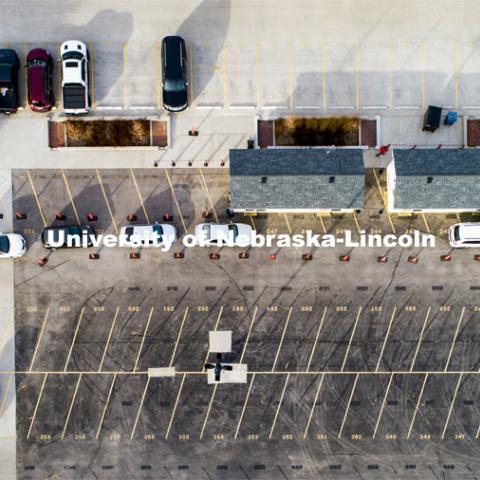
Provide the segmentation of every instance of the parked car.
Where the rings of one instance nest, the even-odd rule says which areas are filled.
[[[61,44],[61,55],[63,79],[62,80],[63,104],[65,113],[76,115],[88,113],[90,109],[89,84],[89,55],[87,47],[83,42],[75,40],[70,40]]]
[[[200,245],[212,246],[219,245],[223,239],[228,239],[235,245],[242,246],[246,246],[246,241],[250,239],[253,231],[252,227],[248,225],[240,223],[220,224],[204,223],[196,226],[195,231],[195,236]]]
[[[28,101],[30,105],[31,110],[38,112],[47,112],[51,110],[55,102],[53,90],[53,61],[51,55],[47,50],[41,48],[37,48],[30,51],[27,56]]]
[[[6,234],[0,233],[0,258],[17,258],[22,256],[26,251],[27,245],[25,239],[19,234],[14,233]]]
[[[56,226],[46,227],[41,234],[41,240],[44,247],[52,249],[67,247],[91,247],[93,244],[91,237],[95,235],[95,231],[92,226],[83,224],[84,225]],[[69,236],[74,236],[78,237],[78,241],[76,243],[72,242],[69,246],[68,239]]]
[[[448,234],[450,246],[458,248],[471,247],[480,247],[480,223],[458,223],[450,226]]]
[[[20,63],[17,55],[15,51],[11,49],[0,49],[0,112],[6,114],[15,113],[20,105],[18,85],[18,72]]]
[[[150,225],[141,225],[125,226],[121,228],[120,235],[125,235],[125,240],[124,245],[132,247],[136,247],[140,246],[145,247],[155,246],[164,247],[168,246],[169,247],[174,244],[177,238],[177,232],[174,226],[167,224],[159,224],[155,223]],[[157,244],[154,239],[156,234],[158,237]],[[137,245],[139,241],[142,245]]]
[[[180,36],[168,36],[163,39],[161,48],[162,70],[163,104],[165,109],[174,112],[178,112],[186,109],[188,105],[188,100],[187,59],[185,42]]]

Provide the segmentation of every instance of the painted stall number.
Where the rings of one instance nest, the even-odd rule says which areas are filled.
[[[155,438],[155,434],[145,434],[144,437],[145,440],[154,440]]]
[[[84,434],[75,434],[74,437],[74,439],[79,441],[86,440],[86,435]]]
[[[420,440],[431,440],[431,435],[429,434],[420,434],[420,437],[419,435]]]
[[[293,440],[293,435],[291,434],[282,434],[282,440]]]
[[[405,311],[410,312],[415,312],[416,310],[416,306],[412,305],[408,306],[405,306]]]
[[[187,441],[185,440],[190,440],[190,435],[188,434],[179,434],[178,436],[178,440]]]
[[[59,309],[60,312],[69,312],[71,311],[71,307],[67,306],[60,306]]]
[[[40,436],[40,440],[51,440],[52,438],[50,434],[41,434]]]
[[[30,306],[32,307],[28,307],[27,306],[26,311],[31,313],[36,312],[38,311],[38,307],[34,306]]]
[[[134,306],[130,305],[129,307],[128,305],[128,311],[131,312],[138,312],[140,311],[140,307],[138,306]]]
[[[376,305],[378,306],[372,306],[370,309],[371,312],[382,312],[383,307],[380,305]]]
[[[339,312],[346,312],[348,311],[348,307],[346,306],[336,306],[336,311]]]
[[[108,440],[112,440],[116,441],[121,439],[121,435],[119,434],[110,434],[108,438],[110,439]]]
[[[94,306],[93,309],[94,312],[103,312],[105,311],[105,307],[103,306]]]
[[[204,305],[199,305],[201,306],[197,306],[197,311],[200,312],[208,312],[209,308],[208,306]]]
[[[272,312],[277,312],[278,310],[278,306],[276,305],[272,305],[267,308],[267,311]]]
[[[304,305],[306,306],[301,306],[301,311],[304,312],[312,312],[313,310],[313,306],[312,306]]]
[[[327,435],[325,434],[317,434],[316,437],[317,440],[327,440]]]
[[[362,438],[362,434],[351,434],[351,440],[361,440]]]
[[[386,434],[385,437],[386,440],[395,440],[397,439],[397,435],[395,434]]]
[[[243,312],[244,310],[244,306],[232,306],[232,311],[237,312]]]
[[[259,440],[259,435],[257,434],[251,434],[247,435],[247,440],[253,441],[255,440]]]
[[[449,305],[443,305],[439,307],[439,310],[442,311],[447,311],[447,312],[451,311],[451,306]]]
[[[175,309],[176,308],[172,305],[165,305],[163,308],[164,311],[167,312],[173,312]]]
[[[224,435],[222,434],[214,434],[213,437],[214,440],[219,441],[223,441],[224,439]]]

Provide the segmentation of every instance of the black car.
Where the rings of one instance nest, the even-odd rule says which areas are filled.
[[[17,55],[15,51],[11,49],[0,49],[0,112],[6,114],[15,113],[20,105],[18,86],[18,72],[20,63]]]
[[[163,39],[161,49],[162,67],[163,104],[165,109],[174,112],[185,110],[188,105],[187,59],[185,42],[180,36],[168,36]]]
[[[72,225],[68,226],[52,226],[44,229],[41,236],[41,240],[44,247],[52,249],[66,247],[91,247],[93,244],[91,236],[95,235],[94,229],[89,225]],[[69,243],[68,238],[72,241]]]

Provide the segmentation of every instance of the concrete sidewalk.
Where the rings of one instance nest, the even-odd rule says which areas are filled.
[[[16,416],[15,393],[15,376],[10,373],[3,373],[15,371],[15,340],[14,317],[14,261],[10,259],[1,259],[0,264],[0,392],[0,479],[10,480],[16,478]],[[0,213],[4,215],[0,220],[0,232],[12,232],[12,191],[11,170],[3,169],[0,172]]]

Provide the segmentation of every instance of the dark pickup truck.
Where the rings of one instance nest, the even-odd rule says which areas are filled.
[[[18,72],[20,63],[17,55],[14,50],[8,49],[0,49],[0,113],[8,114],[16,112],[19,106],[18,85]]]

